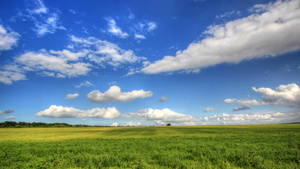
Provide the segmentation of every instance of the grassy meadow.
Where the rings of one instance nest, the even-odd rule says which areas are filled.
[[[165,127],[99,127],[77,128],[0,128],[0,168],[285,168],[300,168],[300,124],[280,124],[278,125],[243,125],[221,126]]]

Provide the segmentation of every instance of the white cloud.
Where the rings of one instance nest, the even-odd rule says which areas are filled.
[[[84,49],[89,50],[89,52],[88,59],[93,62],[94,62],[103,67],[107,64],[111,65],[116,68],[121,64],[132,63],[138,62],[145,59],[144,57],[140,57],[136,56],[132,50],[125,50],[114,44],[107,41],[103,41],[93,37],[85,38],[79,38],[72,35],[73,36],[70,36],[71,40],[77,48],[81,48]]]
[[[7,109],[9,110],[1,111],[0,110],[0,115],[4,115],[12,113],[16,110],[13,109]]]
[[[78,85],[74,85],[75,88],[85,87],[89,87],[94,86],[91,82],[87,81],[83,81],[85,82],[82,82]]]
[[[53,72],[48,72],[44,71],[42,72],[36,73],[41,76],[51,77],[55,77],[55,73]]]
[[[170,98],[167,96],[163,96],[157,101],[161,102],[165,102]]]
[[[232,99],[228,98],[230,99],[225,99],[224,102],[227,103],[235,103],[246,106],[259,105],[267,105],[263,103],[256,100],[244,99],[240,100],[236,99]]]
[[[8,50],[12,49],[12,47],[17,45],[17,42],[20,36],[18,33],[11,31],[8,32],[3,26],[4,25],[0,25],[0,51],[4,50]]]
[[[0,69],[0,82],[6,84],[10,85],[14,81],[26,80],[26,76],[23,73],[17,72],[7,70],[1,71]]]
[[[219,19],[227,18],[232,16],[233,15],[239,15],[240,13],[240,11],[238,11],[232,10],[232,11],[224,13],[224,14],[217,15],[216,18]]]
[[[119,125],[117,124],[119,123],[115,122],[110,125],[113,127],[117,127]]]
[[[64,98],[67,99],[74,99],[78,97],[80,95],[77,93],[73,94],[69,94]]]
[[[157,29],[157,24],[155,22],[151,22],[150,20],[150,22],[144,21],[145,22],[140,22],[136,24],[133,25],[133,27],[131,27],[131,29],[134,33],[134,38],[138,40],[145,39],[146,39],[146,36],[145,35],[151,32],[156,29]]]
[[[237,103],[245,106],[262,105],[285,106],[284,107],[300,108],[300,89],[298,85],[294,83],[290,83],[292,84],[285,85],[281,85],[276,88],[276,90],[274,90],[270,88],[265,88],[263,87],[258,89],[254,87],[252,89],[256,92],[262,94],[262,101],[253,100],[245,99],[241,100],[235,99],[227,99],[223,101],[226,103]]]
[[[135,34],[135,39],[146,39],[146,37],[144,35],[140,34]]]
[[[44,117],[63,118],[83,118],[81,117],[90,118],[99,118],[110,119],[119,117],[121,114],[115,107],[103,108],[96,108],[89,110],[82,110],[76,109],[72,107],[66,107],[53,105],[48,108],[48,109],[38,112],[35,116]]]
[[[53,74],[47,71],[53,71],[61,74],[57,74],[57,77],[62,77],[66,76],[71,77],[75,77],[81,75],[86,75],[91,69],[92,64],[81,62],[73,62],[78,60],[80,57],[84,57],[87,53],[86,51],[82,51],[77,53],[73,53],[67,50],[59,51],[53,51],[47,52],[43,50],[42,50],[38,52],[27,52],[16,58],[15,59],[16,62],[24,67],[25,67],[31,71],[41,71],[45,72],[46,71],[48,75],[52,75]]]
[[[62,26],[60,22],[59,21],[59,15],[56,13],[52,13],[50,14],[44,18],[40,19],[39,21],[35,21],[35,28],[33,29],[37,34],[39,36],[44,36],[46,34],[50,33],[52,34],[56,32],[56,30],[66,30],[66,28]]]
[[[183,114],[177,113],[167,108],[159,110],[160,109],[153,109],[150,108],[146,109],[142,109],[140,110],[136,113],[128,113],[123,115],[123,118],[132,118],[144,120],[149,121],[153,121],[157,124],[164,124],[168,122],[186,122],[197,121],[198,119],[192,116]]]
[[[201,118],[200,117],[200,122],[202,123],[219,125],[220,124],[266,124],[279,123],[283,123],[298,122],[300,119],[300,113],[290,113],[270,112],[251,112],[253,113],[241,114],[227,114],[223,113],[222,115],[217,115]]]
[[[66,30],[66,29],[62,24],[60,20],[60,11],[56,9],[48,9],[42,0],[31,0],[27,5],[28,8],[26,10],[19,12],[17,16],[13,17],[13,22],[17,18],[21,18],[22,21],[26,21],[28,20],[32,22],[33,22],[34,26],[32,29],[37,35],[37,36],[41,37],[49,33],[53,34],[54,33],[58,30]]]
[[[177,52],[175,56],[166,56],[161,60],[155,62],[142,69],[143,72],[151,74],[181,70],[199,69],[223,63],[238,63],[244,60],[250,60],[256,58],[274,57],[284,53],[299,50],[300,46],[300,28],[300,7],[299,9],[300,1],[298,0],[292,0],[290,1],[278,1],[267,6],[265,12],[260,14],[255,13],[247,17],[231,21],[223,25],[210,26],[206,32],[209,36],[198,42],[190,44],[186,50]]]
[[[124,125],[127,126],[141,126],[141,123],[140,122],[134,123],[136,122],[128,122]]]
[[[148,22],[147,25],[148,26],[147,29],[150,33],[152,31],[156,29],[157,29],[157,24],[154,22]]]
[[[99,92],[101,91],[95,90],[93,91],[88,94],[87,96],[90,101],[97,103],[102,103],[112,101],[118,101],[125,102],[131,101],[135,100],[133,99],[150,97],[154,94],[150,91],[138,90],[134,90],[130,92],[121,92],[121,91],[120,87],[116,86],[112,86],[109,90],[104,93]]]
[[[214,108],[207,108],[203,111],[205,112],[209,112],[214,111]]]
[[[108,27],[107,31],[114,35],[114,36],[118,36],[117,37],[125,39],[126,38],[129,36],[128,33],[122,31],[121,28],[119,28],[116,24],[115,20],[114,20],[110,18],[107,19],[108,23]]]
[[[4,119],[17,119],[13,116],[7,116],[9,117],[4,117]]]
[[[32,1],[35,7],[33,8],[35,9],[29,10],[28,9],[29,13],[34,14],[39,14],[37,15],[41,14],[45,14],[48,13],[48,9],[44,4],[42,0],[34,0]]]
[[[86,39],[82,38],[78,38],[74,36],[70,36],[73,49],[69,50],[60,50],[56,51],[54,50],[46,51],[44,48],[36,52],[30,51],[24,53],[17,57],[13,58],[14,60],[8,64],[0,67],[0,83],[11,84],[15,81],[26,80],[25,73],[35,71],[37,75],[50,77],[63,78],[70,78],[87,75],[94,67],[100,66],[104,69],[107,64],[113,66],[114,70],[116,70],[124,64],[133,64],[144,60],[147,58],[136,56],[132,50],[126,50],[122,49],[115,44],[106,41],[102,41],[96,38],[91,37]],[[87,86],[92,86],[86,82],[87,83],[78,85],[76,87]],[[134,73],[138,73],[136,69]]]

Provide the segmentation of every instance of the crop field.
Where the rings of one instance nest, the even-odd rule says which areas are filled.
[[[300,168],[300,124],[280,124],[278,125],[255,125],[211,126],[175,127],[100,127],[75,128],[0,128],[0,168]]]

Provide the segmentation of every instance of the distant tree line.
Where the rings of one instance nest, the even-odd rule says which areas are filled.
[[[18,122],[10,121],[7,121],[0,123],[0,128],[22,128],[39,127],[92,127],[88,125],[80,125],[82,124],[73,125],[65,123],[49,123],[35,122],[29,123],[31,122]]]

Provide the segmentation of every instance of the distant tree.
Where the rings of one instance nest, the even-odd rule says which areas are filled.
[[[171,126],[171,123],[167,123],[166,127],[167,126]]]

